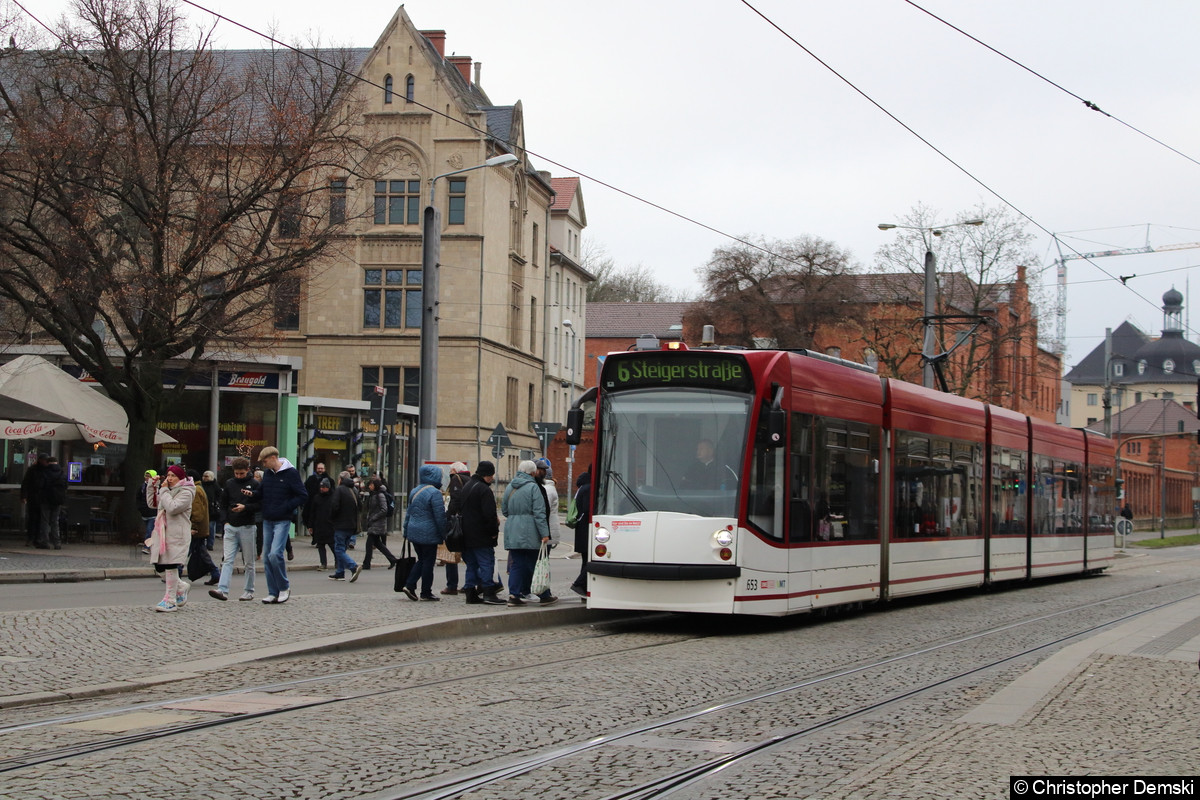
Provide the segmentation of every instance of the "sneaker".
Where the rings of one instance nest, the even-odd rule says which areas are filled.
[[[273,595],[269,595],[262,600],[262,604],[277,604],[277,598]]]
[[[142,545],[141,549],[141,553],[144,555],[149,555],[151,552],[150,548]]]
[[[510,595],[507,601],[507,606],[513,607],[526,606],[527,604],[525,600],[520,597],[516,595]]]
[[[494,594],[487,594],[481,595],[481,601],[483,604],[494,605],[506,605],[506,601]]]
[[[254,593],[250,591],[246,591],[239,597],[239,601],[252,601],[254,598]]]
[[[217,578],[211,578],[203,584],[209,586],[214,586],[219,584],[219,577]]]
[[[423,595],[419,597],[421,601],[440,601],[439,597],[432,595]]]
[[[544,606],[551,605],[558,602],[559,598],[551,594],[547,596],[539,598],[539,605]]]
[[[209,592],[209,596],[221,601],[228,601],[228,595],[224,592],[217,589],[210,589]]]
[[[155,607],[155,611],[160,612],[173,612],[177,610],[177,604],[162,599]]]
[[[448,587],[442,590],[441,590],[440,594],[449,596],[453,596],[458,594],[459,592],[457,588]]]
[[[418,601],[418,597],[414,590],[406,586],[402,588],[403,593],[412,601]]]
[[[290,589],[285,589],[279,593],[276,602],[279,604],[285,603],[290,597]]]
[[[333,574],[326,577],[330,578],[329,579],[337,581],[345,581],[345,576],[343,575]]]
[[[521,596],[521,599],[527,604],[537,604],[540,600],[539,596],[532,594],[526,594]]]
[[[190,588],[190,584],[182,581],[179,584],[179,588],[176,595],[176,605],[181,607],[187,603],[188,591]]]
[[[352,583],[356,581],[363,569],[362,565],[356,566],[348,580]]]

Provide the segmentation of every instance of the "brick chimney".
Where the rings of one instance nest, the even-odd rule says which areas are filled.
[[[443,30],[420,31],[420,33],[431,42],[440,56],[445,57],[445,48],[446,32]]]
[[[461,56],[451,55],[446,60],[456,67],[462,76],[465,82],[469,85],[471,84],[471,74],[472,58],[469,56]]]

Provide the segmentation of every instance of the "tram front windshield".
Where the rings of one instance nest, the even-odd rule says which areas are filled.
[[[601,398],[600,416],[603,421],[599,458],[596,514],[621,515],[652,511],[672,511],[710,517],[734,517],[737,513],[737,500],[752,400],[749,396],[704,390],[652,389],[604,394]]]

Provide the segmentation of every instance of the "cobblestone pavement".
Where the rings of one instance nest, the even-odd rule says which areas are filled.
[[[902,643],[948,640],[973,629],[983,618],[996,625],[1058,606],[1067,594],[1075,604],[1197,575],[1195,563],[1177,554],[1125,558],[1105,578],[1041,583],[1015,591],[975,594],[828,620],[740,620],[724,628],[675,616],[608,639],[585,627],[550,630],[531,622],[528,630],[455,642],[413,641],[400,647],[315,652],[266,661],[232,661],[135,694],[142,701],[339,672],[343,677],[284,691],[307,696],[352,695],[372,687],[400,691],[178,739],[22,772],[8,781],[5,795],[23,798],[94,797],[362,797],[587,738],[774,683],[893,651]],[[838,731],[811,737],[677,795],[686,798],[860,798],[1007,797],[1008,774],[1190,774],[1200,762],[1200,750],[1190,712],[1200,676],[1196,669],[1200,608],[1193,602],[1125,624],[1120,631],[1033,657],[913,702],[880,710]],[[507,617],[535,621],[556,610],[494,609],[453,602],[415,603],[345,589],[343,593],[297,596],[283,608],[202,600],[175,615],[156,615],[144,606],[0,614],[0,695],[60,690],[160,673],[164,668],[237,657],[266,643],[298,647],[318,637],[353,636],[457,618],[491,623]],[[521,785],[521,798],[598,798],[615,792],[613,765],[619,764],[631,783],[652,767],[698,763],[735,742],[715,741],[698,726],[688,735],[642,737],[615,750],[593,753]],[[801,716],[831,712],[855,702],[855,693],[814,692],[797,711],[780,704],[777,718],[759,711],[741,721],[741,739],[784,728]],[[45,747],[96,736],[56,727],[21,734],[21,747]],[[554,571],[562,609],[579,606],[564,590],[579,562],[566,561]],[[578,660],[549,671],[534,666],[550,644]],[[75,712],[133,702],[122,693],[70,705]],[[1,712],[8,725],[52,711],[12,708]],[[466,670],[482,672],[475,682],[436,684]],[[1082,621],[1066,614],[1054,624],[1070,630]],[[471,659],[454,659],[472,647]],[[482,790],[471,797],[500,797]]]

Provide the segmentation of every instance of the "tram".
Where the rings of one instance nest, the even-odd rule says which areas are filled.
[[[880,376],[865,366],[811,352],[692,349],[673,341],[660,348],[614,353],[605,357],[598,387],[582,397],[568,413],[567,442],[578,443],[586,405],[595,402],[595,447],[587,590],[589,608],[779,616],[919,594],[1106,569],[1113,561],[1117,505],[1113,443],[1091,432],[1058,426],[1001,408]]]

